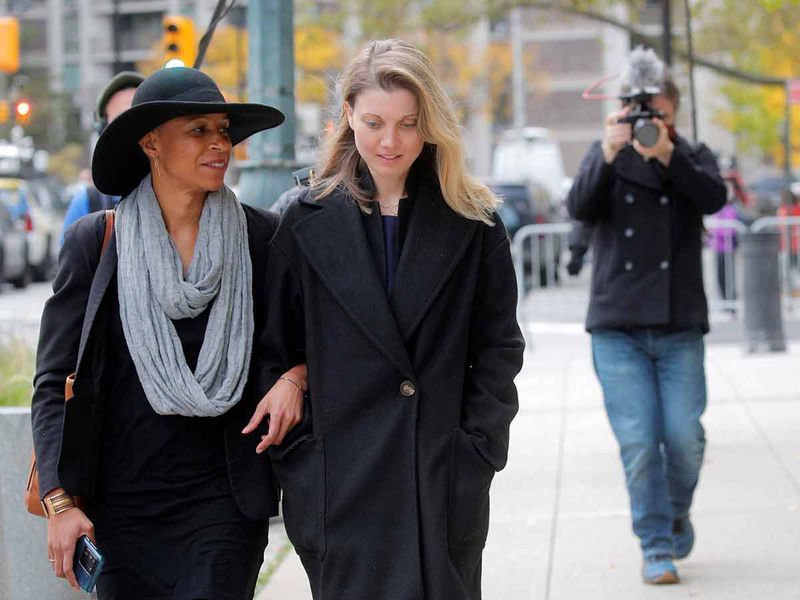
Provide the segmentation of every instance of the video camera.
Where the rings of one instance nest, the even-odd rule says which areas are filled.
[[[652,99],[661,93],[661,89],[657,87],[648,87],[641,89],[634,89],[618,96],[624,106],[631,106],[631,112],[617,123],[631,123],[632,127],[632,139],[636,139],[642,146],[652,147],[657,144],[660,133],[658,126],[653,122],[654,118],[663,119],[663,113],[652,107]]]

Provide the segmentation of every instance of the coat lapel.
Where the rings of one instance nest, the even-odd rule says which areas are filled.
[[[390,309],[385,289],[380,279],[366,236],[357,204],[344,195],[337,193],[318,202],[308,201],[320,208],[296,224],[293,233],[312,268],[342,307],[366,335],[406,377],[412,378],[414,373],[409,357]]]
[[[624,179],[631,181],[639,185],[661,192],[664,187],[663,182],[652,166],[643,159],[631,146],[619,152],[614,164],[617,174]]]
[[[415,203],[403,245],[391,299],[392,310],[403,339],[407,341],[420,323],[428,309],[458,264],[478,227],[477,222],[463,218],[448,207],[437,188],[422,182],[414,196]]]
[[[103,252],[92,280],[80,339],[77,366],[79,370],[83,356],[98,310],[116,270],[117,264],[116,236],[112,235],[109,241],[107,249]]]

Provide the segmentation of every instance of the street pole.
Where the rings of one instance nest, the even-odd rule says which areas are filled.
[[[672,47],[671,34],[672,30],[671,9],[671,4],[670,0],[662,0],[662,21],[663,25],[662,34],[662,58],[665,64],[672,66]]]
[[[513,125],[516,130],[521,130],[526,124],[527,119],[526,108],[526,85],[524,69],[522,17],[522,8],[516,7],[511,9],[510,16],[510,33],[512,49],[512,93]]]
[[[791,184],[793,179],[792,170],[792,156],[793,152],[791,135],[792,123],[792,110],[791,79],[787,79],[785,86],[785,115],[784,126],[785,166],[784,170],[785,176],[785,202],[789,203]]]
[[[694,69],[694,53],[691,12],[688,0],[685,0],[684,4],[685,14],[685,23],[687,44],[688,60],[688,71],[690,91],[691,113],[691,120],[693,137],[693,141],[697,144],[698,136],[697,109],[696,104],[695,72]]]
[[[269,208],[281,193],[293,185],[291,172],[299,167],[295,160],[294,146],[295,142],[293,18],[293,3],[282,0],[249,0],[247,8],[248,52],[248,101],[267,104],[282,110],[286,116],[285,122],[278,128],[254,135],[248,141],[248,160],[239,162],[241,173],[239,185],[240,201],[262,208]]]
[[[112,76],[121,71],[121,42],[119,33],[120,29],[119,21],[120,17],[119,8],[119,4],[120,0],[113,0],[112,5],[111,25],[112,31],[113,63]]]

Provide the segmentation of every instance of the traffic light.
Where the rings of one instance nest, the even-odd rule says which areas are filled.
[[[32,109],[31,103],[28,100],[23,99],[16,101],[15,108],[15,115],[17,124],[23,126],[29,124],[31,119]]]
[[[0,100],[0,124],[6,123],[9,121],[10,113],[10,108],[8,100]]]
[[[10,74],[16,73],[19,69],[19,23],[16,17],[0,17],[0,72]]]
[[[163,41],[164,63],[179,59],[185,66],[192,67],[197,54],[197,38],[193,21],[189,18],[184,16],[172,16],[168,15],[163,18]]]

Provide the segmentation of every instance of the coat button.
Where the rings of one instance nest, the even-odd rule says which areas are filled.
[[[633,267],[633,262],[631,261],[626,261],[624,265],[625,270],[628,271],[632,271]]]
[[[661,270],[667,270],[669,267],[669,262],[665,260],[663,261],[661,261],[660,266],[659,264]]]
[[[624,232],[624,234],[626,238],[630,238],[633,237],[634,233],[634,230],[631,228],[626,228]]]
[[[626,193],[624,197],[626,204],[630,205],[634,204],[635,200],[633,194],[630,193]]]
[[[411,397],[416,393],[416,389],[414,385],[411,381],[406,380],[401,383],[400,390],[401,395],[405,397]]]
[[[659,201],[660,201],[661,206],[666,205],[669,203],[669,198],[666,196],[661,196]]]

